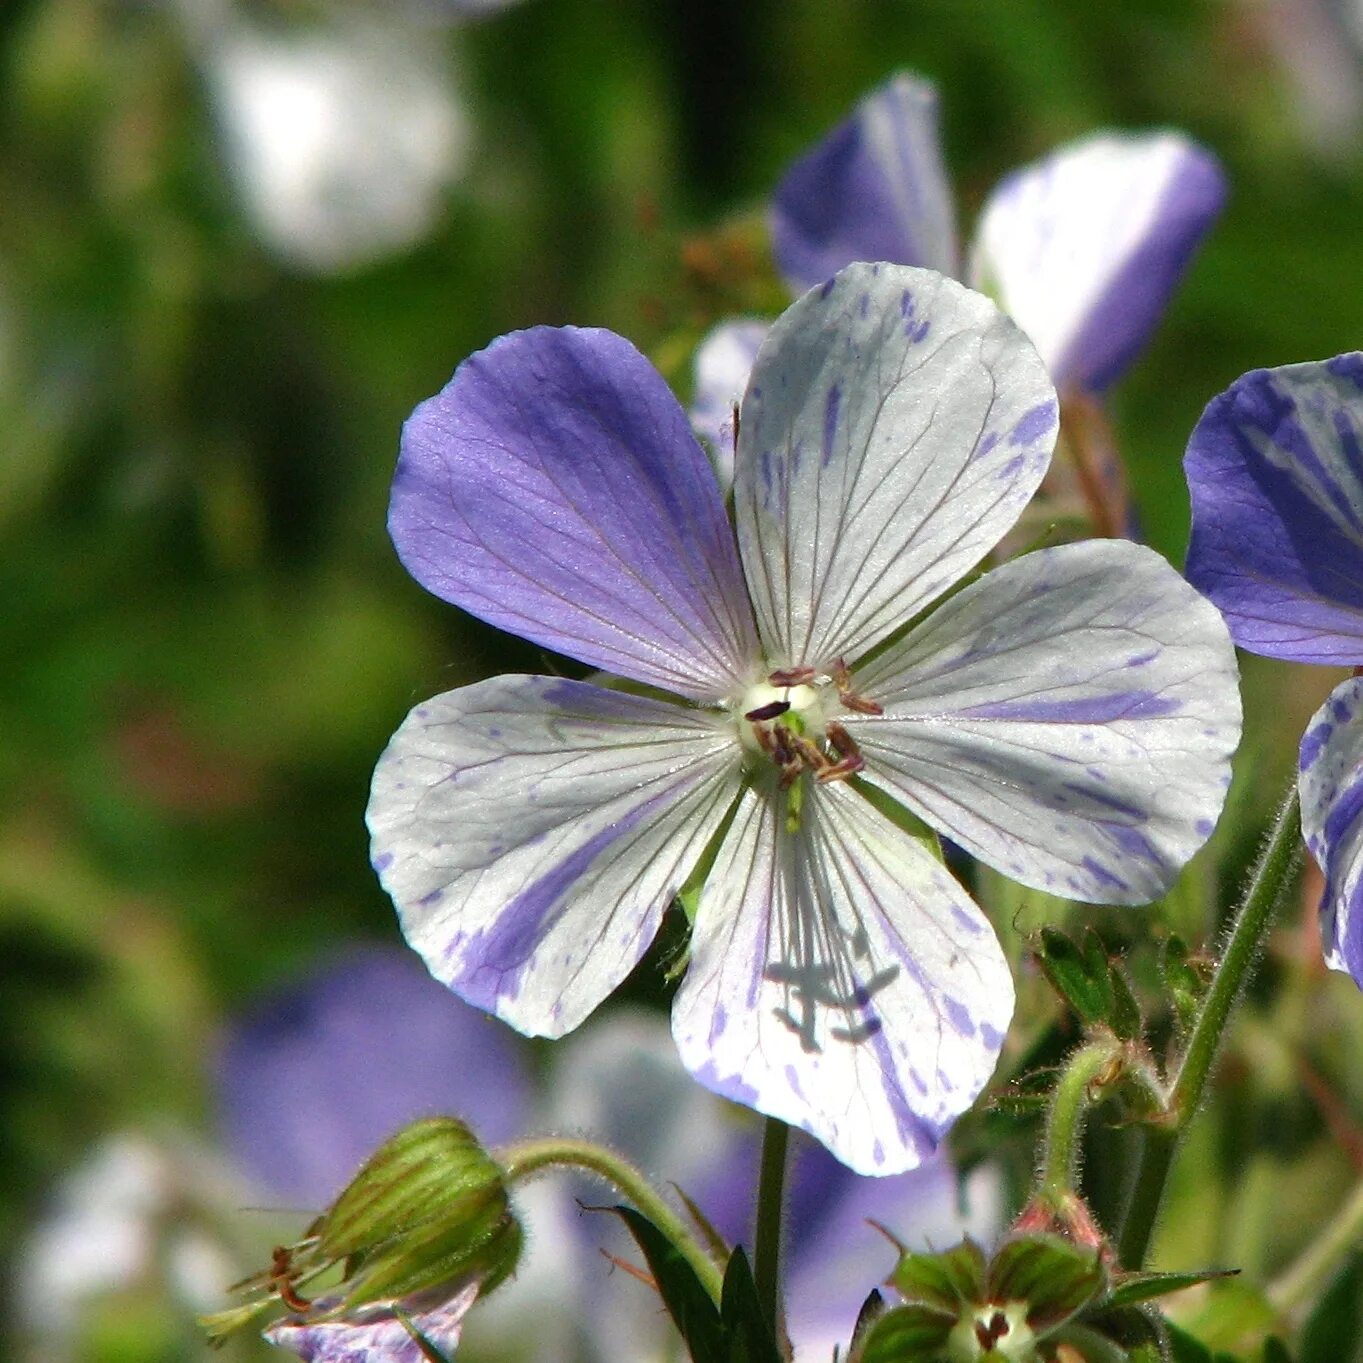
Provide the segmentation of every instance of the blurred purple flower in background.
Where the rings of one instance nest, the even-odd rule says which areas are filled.
[[[963,272],[957,243],[954,210],[939,139],[937,91],[929,81],[901,72],[867,95],[849,118],[791,166],[772,196],[771,221],[775,258],[793,292],[804,292],[853,261],[888,261],[937,269],[991,295],[1032,340],[1062,396],[1070,389],[1100,391],[1118,378],[1149,338],[1190,257],[1223,206],[1226,190],[1223,173],[1211,154],[1178,132],[1093,134],[1007,176],[986,199]],[[755,346],[752,320],[720,323],[698,351],[694,420],[721,465],[731,459],[732,435],[719,425],[745,388]]]
[[[859,1172],[897,1173],[926,1159],[991,1075],[1011,1011],[1011,976],[987,918],[910,827],[918,818],[1016,880],[1081,899],[1134,904],[1159,896],[1209,833],[1221,806],[1240,721],[1232,652],[1222,623],[1159,556],[1126,544],[1096,543],[1038,552],[969,585],[901,637],[896,632],[967,574],[1017,519],[1047,469],[1056,426],[1056,396],[1030,344],[988,300],[929,270],[855,264],[787,310],[762,345],[745,401],[736,469],[737,544],[714,480],[678,403],[638,351],[611,332],[539,328],[505,337],[472,358],[406,424],[389,523],[403,563],[434,594],[538,643],[698,704],[674,703],[556,678],[500,677],[416,705],[377,765],[369,811],[374,864],[431,971],[467,999],[531,1034],[560,1036],[576,1027],[634,968],[715,836],[725,830],[696,906],[689,967],[673,1008],[673,1030],[687,1068],[710,1088],[809,1131]],[[891,818],[845,778],[857,775],[912,813]]]
[[[1363,667],[1363,353],[1353,352],[1330,360],[1250,371],[1210,403],[1190,438],[1185,462],[1193,514],[1187,569],[1189,580],[1222,610],[1236,643],[1253,653],[1308,663]],[[1311,720],[1301,743],[1299,785],[1303,832],[1326,880],[1320,915],[1326,963],[1363,983],[1363,677],[1341,682]]]

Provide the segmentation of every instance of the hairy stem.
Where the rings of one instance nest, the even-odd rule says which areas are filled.
[[[1147,1129],[1145,1147],[1118,1247],[1120,1264],[1129,1269],[1138,1269],[1145,1259],[1169,1172],[1181,1136],[1198,1109],[1232,1011],[1246,983],[1278,907],[1293,880],[1301,855],[1300,807],[1295,783],[1278,815],[1231,928],[1213,979],[1202,1001],[1166,1104],[1166,1124]]]
[[[630,1201],[679,1250],[717,1306],[720,1300],[723,1280],[722,1270],[681,1217],[636,1167],[612,1151],[588,1141],[553,1137],[519,1142],[493,1153],[511,1185],[548,1168],[579,1168],[601,1179]]]
[[[1103,1037],[1082,1046],[1069,1059],[1055,1087],[1047,1120],[1037,1191],[1040,1198],[1057,1211],[1069,1195],[1074,1194],[1079,1160],[1079,1148],[1094,1081],[1110,1070],[1120,1053],[1120,1044],[1114,1037]]]

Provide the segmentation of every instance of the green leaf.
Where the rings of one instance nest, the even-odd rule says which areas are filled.
[[[693,1270],[673,1243],[648,1219],[631,1207],[618,1205],[611,1208],[625,1223],[644,1254],[664,1302],[695,1363],[711,1363],[724,1358],[724,1332],[718,1310]]]
[[[1123,1275],[1103,1302],[1103,1307],[1123,1307],[1157,1298],[1199,1283],[1238,1275],[1239,1269],[1217,1269],[1212,1270],[1181,1272],[1135,1272]]]
[[[1028,1303],[1027,1322],[1039,1333],[1049,1330],[1074,1315],[1101,1294],[1107,1286],[1106,1273],[1096,1252],[1079,1248],[1053,1235],[1026,1235],[1005,1242],[996,1253],[989,1269],[988,1298],[995,1302],[1024,1301]]]
[[[1352,1363],[1359,1357],[1363,1336],[1363,1251],[1348,1260],[1331,1282],[1303,1325],[1299,1346],[1299,1363]]]
[[[1086,936],[1083,950],[1067,935],[1050,926],[1041,929],[1041,947],[1037,954],[1040,967],[1061,998],[1086,1026],[1109,1021],[1114,1007],[1113,991],[1107,956],[1100,942],[1091,930]]]
[[[1166,1322],[1170,1363],[1241,1363],[1234,1355],[1219,1351],[1213,1351],[1199,1339],[1171,1322]]]
[[[728,1352],[723,1356],[731,1363],[782,1363],[781,1354],[764,1318],[746,1255],[741,1246],[735,1249],[729,1259],[723,1282],[720,1317]]]
[[[985,1257],[979,1246],[967,1239],[950,1250],[937,1254],[913,1252],[902,1255],[890,1279],[907,1302],[926,1305],[954,1315],[962,1305],[972,1305],[984,1299]]]
[[[957,1319],[956,1315],[916,1303],[889,1310],[877,1320],[866,1337],[858,1363],[937,1363]]]

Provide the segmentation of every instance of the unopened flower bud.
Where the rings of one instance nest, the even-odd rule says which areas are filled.
[[[250,1296],[246,1305],[205,1321],[211,1335],[220,1336],[238,1328],[280,1302],[304,1322],[342,1322],[361,1309],[389,1303],[414,1303],[417,1308],[474,1284],[481,1295],[515,1271],[523,1236],[509,1205],[503,1171],[484,1150],[466,1124],[451,1117],[423,1119],[403,1129],[377,1150],[298,1244],[275,1248],[271,1268],[240,1285]],[[336,1268],[343,1270],[339,1283],[328,1281],[325,1298],[312,1298],[310,1284]]]

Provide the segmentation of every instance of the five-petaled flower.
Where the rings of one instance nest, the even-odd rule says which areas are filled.
[[[711,858],[695,911],[688,968],[673,1006],[673,1033],[688,1069],[710,1088],[810,1131],[857,1171],[890,1174],[921,1162],[990,1077],[1012,1010],[1010,972],[988,920],[913,829],[919,819],[1014,878],[1073,898],[1130,904],[1158,897],[1213,828],[1240,725],[1233,652],[1221,618],[1153,551],[1115,540],[1030,553],[949,595],[1016,519],[1046,470],[1056,430],[1056,394],[1032,345],[987,299],[930,270],[860,263],[802,297],[776,323],[759,353],[741,411],[732,526],[717,483],[677,401],[630,343],[608,331],[538,328],[504,337],[468,361],[406,424],[389,523],[403,563],[427,589],[492,623],[650,689],[647,695],[559,678],[506,676],[458,689],[415,707],[378,764],[369,809],[374,864],[430,970],[464,997],[527,1032],[556,1037],[579,1025],[642,958],[671,900]]]
[[[1187,568],[1189,579],[1223,611],[1235,642],[1252,653],[1310,663],[1363,667],[1363,354],[1355,352],[1324,361],[1251,371],[1211,401],[1191,437],[1185,461],[1194,515]],[[1301,742],[1298,780],[1304,835],[1327,880],[1320,912],[1326,962],[1363,985],[1363,679],[1356,675],[1340,683],[1312,719]]]
[[[1007,175],[983,205],[964,265],[958,248],[955,214],[938,134],[937,93],[930,81],[902,72],[869,93],[848,118],[792,165],[775,190],[770,215],[775,259],[791,290],[801,293],[855,260],[890,261],[940,270],[990,294],[1032,340],[1061,394],[1101,392],[1116,380],[1146,344],[1192,254],[1223,207],[1226,180],[1215,157],[1177,131],[1091,134]],[[748,319],[719,324],[698,351],[693,421],[710,446],[723,475],[732,457],[732,402],[741,391],[766,324]]]

